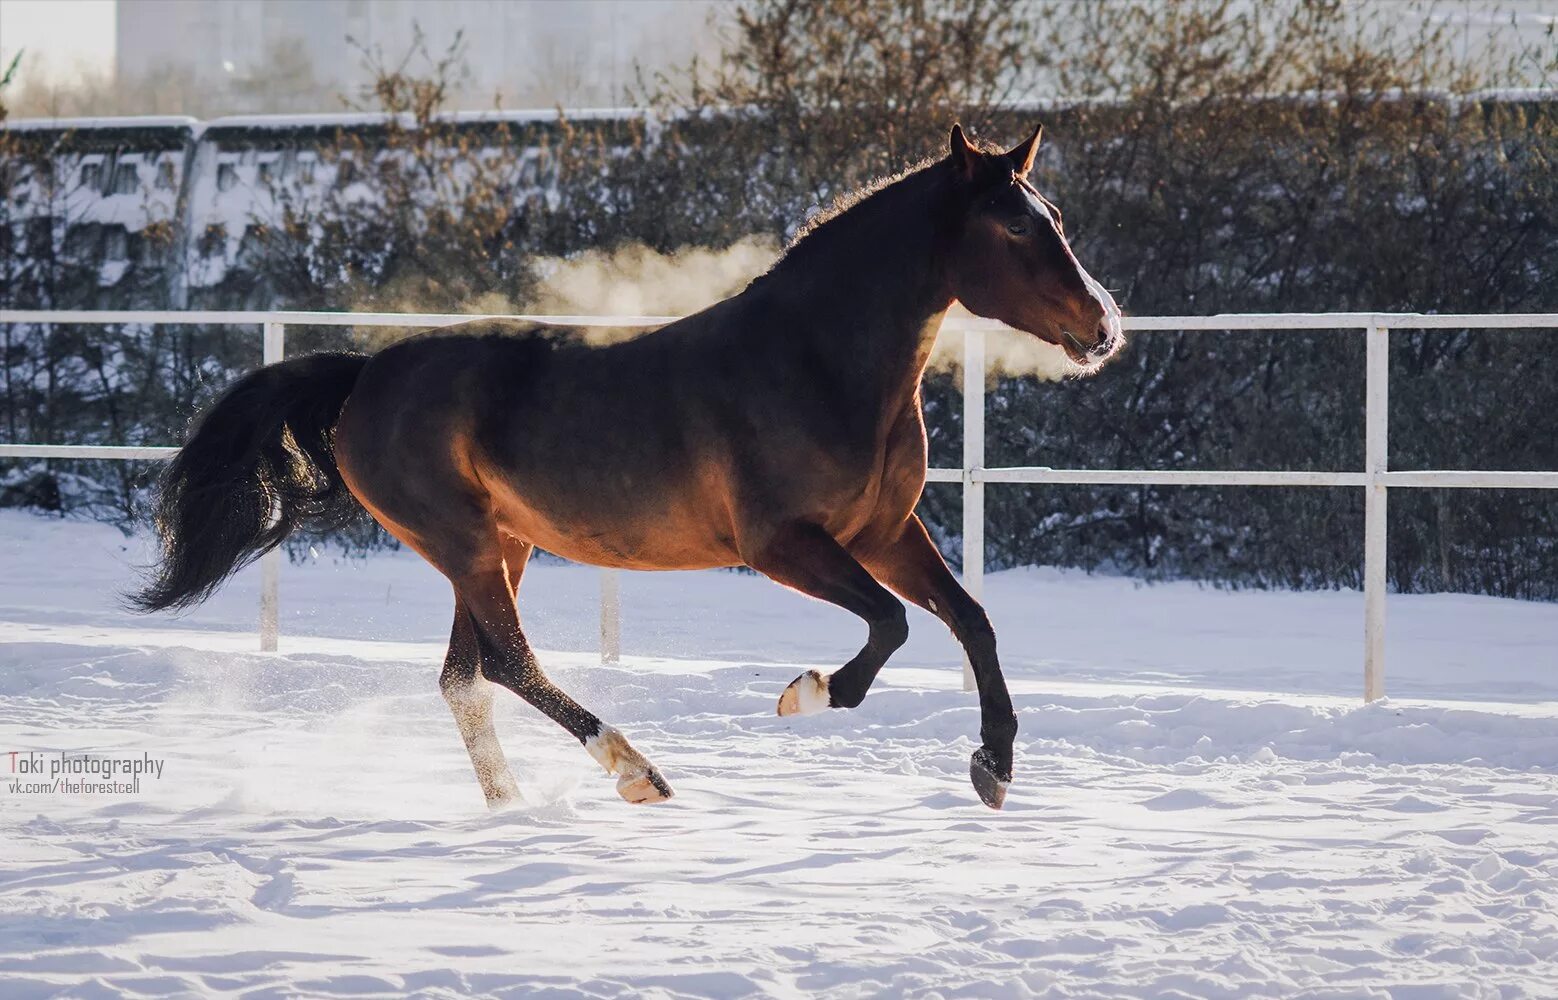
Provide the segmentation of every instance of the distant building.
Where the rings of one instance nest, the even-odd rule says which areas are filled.
[[[714,0],[262,0],[118,0],[116,69],[121,86],[179,77],[211,94],[207,104],[228,113],[318,111],[340,108],[339,94],[354,94],[370,79],[363,50],[380,53],[393,66],[410,50],[419,27],[435,60],[462,31],[466,66],[456,104],[467,107],[490,107],[499,94],[506,107],[601,107],[622,105],[640,70],[649,78],[719,51],[712,19],[726,6]]]

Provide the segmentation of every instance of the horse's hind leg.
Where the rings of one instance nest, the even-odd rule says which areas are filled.
[[[495,732],[492,716],[493,685],[481,674],[478,640],[473,621],[465,604],[457,599],[449,649],[440,678],[440,688],[456,722],[489,806],[496,808],[514,802],[520,794]]]
[[[464,602],[457,599],[449,649],[440,679],[440,688],[453,714],[489,806],[496,808],[511,803],[519,797],[518,787],[498,741],[492,719],[493,684],[482,674],[479,645],[474,623]],[[504,536],[500,543],[505,577],[511,594],[516,594],[532,549],[530,543]]]
[[[470,610],[480,651],[481,672],[489,680],[510,689],[570,732],[608,773],[618,775],[617,792],[629,802],[644,803],[670,799],[673,791],[655,767],[616,730],[604,723],[560,689],[545,675],[520,627],[509,581],[501,571],[484,569],[463,576],[454,582],[458,596]]]

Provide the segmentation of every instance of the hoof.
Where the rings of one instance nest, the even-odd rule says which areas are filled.
[[[986,748],[982,747],[972,755],[970,766],[970,775],[971,781],[982,802],[988,807],[998,810],[1002,808],[1011,778],[1011,774],[1009,770],[1002,774],[994,757]]]
[[[791,682],[780,696],[776,712],[779,716],[806,715],[818,713],[830,707],[828,679],[815,670],[804,673]]]
[[[636,774],[625,774],[618,778],[617,793],[630,804],[647,804],[665,801],[673,797],[674,793],[670,786],[656,769],[650,767],[647,772]]]
[[[604,725],[598,734],[585,741],[585,748],[609,774],[618,774],[617,793],[626,801],[637,804],[665,801],[674,795],[672,789],[655,767],[641,754],[614,728]]]

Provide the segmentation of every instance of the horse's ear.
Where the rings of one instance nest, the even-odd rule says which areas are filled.
[[[953,164],[964,180],[971,180],[977,171],[981,155],[969,142],[960,124],[956,122],[952,127],[949,139],[950,157]]]
[[[1006,155],[1012,162],[1015,173],[1020,177],[1026,177],[1032,168],[1040,145],[1043,127],[1039,125],[1032,136],[1026,141],[1011,149]]]

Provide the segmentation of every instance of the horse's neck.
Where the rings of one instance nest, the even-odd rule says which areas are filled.
[[[798,335],[807,338],[810,353],[829,359],[839,371],[859,373],[861,389],[887,402],[913,396],[943,318],[951,303],[939,251],[938,206],[930,202],[941,192],[935,178],[924,171],[887,187],[805,239],[823,245],[797,248],[796,260],[783,262],[778,276],[788,281],[784,294],[805,305],[809,319]]]

